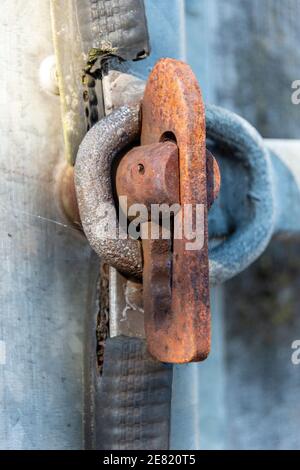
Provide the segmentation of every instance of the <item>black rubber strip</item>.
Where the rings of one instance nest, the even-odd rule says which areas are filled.
[[[79,23],[82,36],[86,40],[90,38],[89,43],[92,42],[92,47],[97,48],[101,48],[104,42],[110,44],[112,48],[116,48],[115,54],[124,60],[137,60],[142,59],[149,55],[150,51],[149,38],[144,4],[144,0],[76,0],[73,5],[76,10],[77,20]]]
[[[103,450],[164,450],[169,449],[170,417],[172,378],[172,366],[163,364],[153,359],[147,351],[145,341],[137,338],[121,337],[107,339],[105,346],[103,375],[98,381],[95,406],[96,410],[96,448]]]

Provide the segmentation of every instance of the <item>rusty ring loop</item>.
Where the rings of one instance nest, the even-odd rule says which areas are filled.
[[[138,278],[142,278],[142,253],[141,244],[138,240],[125,239],[111,238],[105,231],[106,226],[116,226],[117,216],[112,190],[111,171],[113,161],[123,149],[136,141],[140,133],[139,105],[136,106],[123,106],[97,123],[86,135],[80,146],[75,167],[75,183],[80,213],[84,231],[91,246],[101,258],[124,274]],[[274,224],[273,196],[269,153],[265,146],[261,137],[249,123],[237,115],[222,108],[214,106],[206,106],[206,136],[220,144],[224,143],[232,150],[232,154],[243,160],[249,169],[251,178],[252,190],[261,196],[256,200],[253,216],[245,226],[239,228],[220,245],[209,251],[210,272],[211,283],[221,283],[235,275],[251,264],[264,250],[272,236]]]

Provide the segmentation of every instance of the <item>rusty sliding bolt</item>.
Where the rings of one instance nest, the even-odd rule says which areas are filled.
[[[180,363],[203,360],[207,357],[210,349],[210,319],[207,211],[218,194],[220,183],[218,165],[210,153],[206,151],[204,107],[199,87],[195,77],[189,66],[184,63],[170,59],[162,59],[157,63],[148,79],[142,105],[142,123],[141,146],[133,149],[122,158],[117,170],[116,183],[118,196],[126,196],[128,204],[143,203],[148,209],[147,216],[140,220],[142,233],[147,234],[143,239],[143,289],[145,316],[145,327],[148,349],[153,356],[163,362]],[[150,236],[157,229],[161,231],[161,227],[155,227],[151,217],[151,204],[164,204],[171,206],[177,204],[174,217],[180,215],[183,225],[185,220],[184,205],[190,205],[192,212],[192,221],[196,219],[196,209],[200,204],[203,209],[204,223],[202,228],[203,244],[197,249],[189,249],[190,239],[183,233],[183,238],[175,238],[172,228],[167,227],[172,235],[165,239],[156,239]]]

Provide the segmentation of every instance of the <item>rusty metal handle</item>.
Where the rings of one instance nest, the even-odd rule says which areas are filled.
[[[147,218],[142,225],[146,236],[143,240],[143,283],[146,335],[149,351],[160,361],[177,363],[202,360],[207,357],[210,347],[210,323],[209,290],[207,210],[209,200],[207,178],[207,162],[204,107],[199,86],[193,73],[188,65],[172,59],[162,59],[157,63],[148,79],[142,103],[142,123],[141,146],[136,148],[123,157],[117,171],[117,191],[119,196],[128,196],[131,203],[142,202],[148,206],[155,204],[179,204],[178,214],[181,218],[183,227],[186,219],[186,206],[190,206],[193,222],[199,205],[203,211],[202,240],[198,247],[191,247],[191,241],[184,229],[179,239],[170,231],[168,240],[154,238],[152,234],[153,224],[161,225]],[[219,178],[219,174],[216,170],[215,180]],[[218,169],[216,164],[211,167]]]
[[[210,317],[209,294],[207,203],[205,114],[200,88],[194,75],[188,65],[172,59],[164,59],[159,61],[148,78],[142,104],[142,122],[141,145],[147,145],[161,142],[165,137],[173,138],[178,148],[179,160],[179,190],[182,219],[184,204],[191,204],[193,219],[195,221],[196,204],[202,205],[204,211],[203,244],[200,250],[187,250],[188,240],[183,233],[182,239],[164,240],[147,240],[144,255],[145,262],[144,271],[145,327],[149,350],[154,356],[163,361],[176,363],[202,360],[207,357],[210,347]]]

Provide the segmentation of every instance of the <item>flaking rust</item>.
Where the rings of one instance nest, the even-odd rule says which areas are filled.
[[[174,363],[182,363],[204,360],[208,355],[210,348],[210,318],[207,211],[218,194],[220,183],[220,176],[217,164],[211,154],[206,151],[205,120],[204,107],[200,89],[193,73],[187,64],[173,59],[162,59],[157,63],[148,79],[142,104],[142,122],[141,145],[124,156],[117,173],[117,190],[119,196],[126,195],[131,203],[142,202],[148,207],[158,203],[180,203],[182,211],[185,204],[191,204],[193,215],[192,220],[196,219],[196,206],[201,205],[204,209],[204,223],[202,228],[203,244],[199,249],[193,250],[188,248],[189,239],[185,235],[180,239],[154,239],[148,238],[143,240],[143,283],[146,339],[150,353],[160,361]],[[153,222],[150,214],[143,224],[150,235]]]

